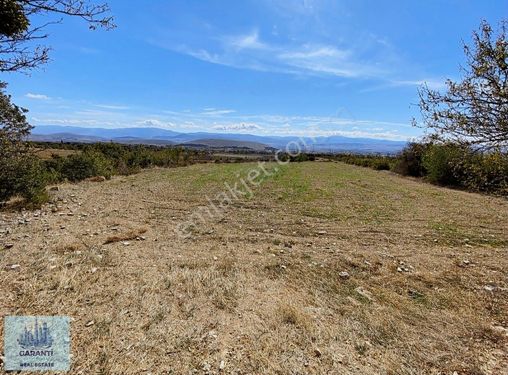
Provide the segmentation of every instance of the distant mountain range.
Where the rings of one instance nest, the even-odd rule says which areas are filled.
[[[261,136],[248,134],[228,133],[209,133],[205,132],[187,133],[181,133],[159,128],[119,128],[115,129],[74,127],[68,126],[38,126],[33,129],[30,139],[35,141],[66,142],[81,142],[85,143],[104,142],[114,142],[126,144],[169,145],[181,145],[186,147],[215,148],[251,149],[257,151],[276,149],[285,149],[287,145],[294,148],[296,144],[305,145],[306,151],[325,152],[389,153],[397,153],[405,146],[406,142],[366,138],[352,138],[340,136],[317,137],[277,136]]]

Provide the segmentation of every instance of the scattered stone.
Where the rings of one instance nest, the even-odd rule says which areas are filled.
[[[321,353],[320,349],[316,348],[314,349],[314,353],[316,357],[321,357],[322,355],[322,351]]]
[[[225,361],[223,360],[221,360],[219,366],[219,370],[221,371],[225,369]]]
[[[287,267],[284,265],[280,265],[281,270],[282,269],[286,269]]]
[[[15,270],[20,269],[21,266],[18,264],[14,264],[10,265],[7,265],[6,268],[11,270]]]
[[[319,235],[323,235],[327,234],[327,231],[321,230],[323,231],[318,231],[317,234]]]
[[[468,260],[463,260],[463,264],[465,265],[469,265],[471,262]]]
[[[409,268],[408,268],[404,266],[401,266],[397,267],[397,272],[408,272],[410,271]]]
[[[85,327],[89,327],[95,324],[96,323],[92,320],[90,321],[88,321],[85,325]]]
[[[257,254],[262,254],[262,251],[258,249],[253,252]]]
[[[98,268],[97,267],[93,267],[91,270],[91,272],[92,274],[96,272],[97,272]]]
[[[13,248],[14,246],[14,244],[12,243],[6,243],[5,245],[4,243],[4,248],[7,249]]]
[[[348,279],[350,276],[348,272],[344,271],[343,271],[339,273],[339,276],[344,279]]]
[[[502,326],[492,326],[491,329],[495,332],[501,335],[508,337],[508,328],[506,328]]]
[[[361,286],[356,288],[355,287],[355,292],[359,294],[361,296],[369,300],[369,301],[373,301],[374,298],[373,297],[372,293],[366,290],[362,287]]]
[[[125,246],[129,246],[130,244],[130,242],[126,241],[125,241],[121,243]]]
[[[218,257],[214,256],[213,259],[215,261],[219,260],[218,259]]]
[[[484,290],[489,291],[487,292],[492,292],[497,289],[496,286],[489,284],[484,286]]]

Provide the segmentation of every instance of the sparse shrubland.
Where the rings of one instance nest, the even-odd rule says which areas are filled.
[[[182,166],[209,159],[210,157],[206,152],[176,148],[164,148],[138,145],[132,146],[109,143],[85,144],[44,144],[40,143],[36,145],[39,150],[46,148],[57,149],[74,150],[75,152],[65,156],[54,154],[45,159],[37,158],[30,144],[22,143],[26,150],[22,153],[11,153],[11,157],[0,157],[0,175],[2,182],[0,186],[0,202],[5,201],[14,196],[22,197],[30,204],[39,205],[47,199],[46,185],[65,181],[76,182],[95,176],[102,176],[109,180],[114,175],[127,175],[136,173],[145,168]]]

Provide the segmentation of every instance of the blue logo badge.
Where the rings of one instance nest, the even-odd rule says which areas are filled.
[[[4,338],[5,370],[10,371],[17,371],[21,370],[32,371],[68,371],[70,368],[70,344],[69,323],[70,319],[67,317],[35,316],[6,316],[4,322]]]

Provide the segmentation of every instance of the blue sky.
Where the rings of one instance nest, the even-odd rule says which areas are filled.
[[[463,62],[461,40],[469,41],[472,30],[477,28],[482,18],[495,25],[506,11],[506,1],[438,0],[345,1],[339,0],[172,1],[164,0],[137,1],[111,0],[110,5],[118,27],[112,31],[89,31],[85,23],[77,19],[66,19],[63,24],[50,27],[47,43],[52,46],[51,62],[28,75],[10,74],[3,76],[16,103],[29,109],[29,119],[33,125],[63,125],[97,127],[129,127],[152,126],[185,132],[205,131],[279,135],[339,135],[403,140],[420,135],[422,130],[410,126],[411,117],[417,116],[417,87],[424,82],[435,88],[441,88],[445,78],[459,78],[458,66]]]

